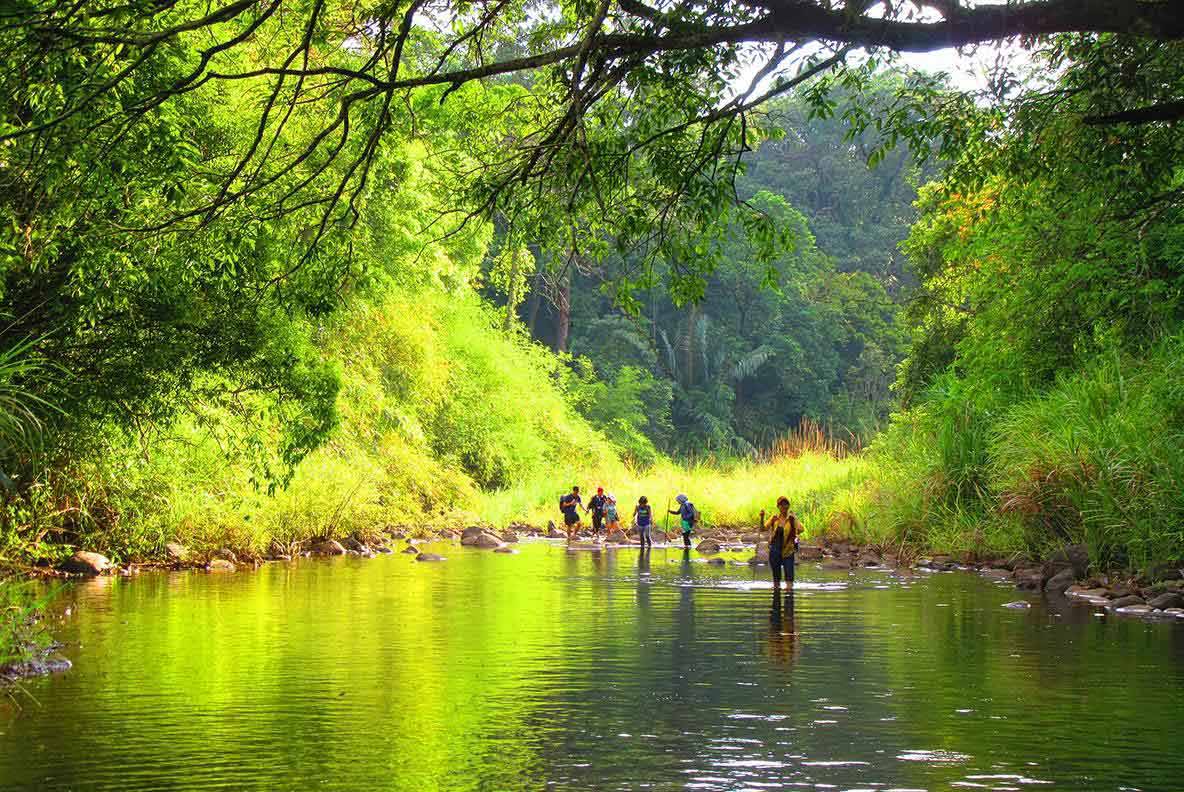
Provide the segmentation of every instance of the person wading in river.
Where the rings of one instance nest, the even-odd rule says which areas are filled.
[[[652,508],[648,503],[646,496],[641,496],[634,510],[633,519],[634,524],[638,530],[640,543],[643,549],[652,547],[651,531],[652,523]]]
[[[699,517],[698,511],[684,493],[676,496],[676,500],[679,505],[677,509],[669,510],[670,514],[680,515],[680,525],[685,547],[691,547],[691,534]]]
[[[563,514],[568,540],[571,541],[579,531],[581,526],[579,510],[583,505],[578,486],[573,486],[571,492],[564,495],[560,498],[559,506]]]
[[[608,501],[604,493],[604,489],[600,486],[597,490],[597,494],[590,498],[587,509],[591,515],[593,539],[599,539],[604,522],[606,508]]]
[[[777,502],[779,512],[766,522],[764,509],[759,513],[763,528],[769,530],[769,562],[772,572],[775,589],[779,588],[783,573],[788,588],[792,589],[795,577],[795,555],[800,529],[800,525],[796,517],[790,510],[790,503],[787,497],[781,496]]]
[[[610,493],[606,495],[605,516],[605,525],[606,535],[610,535],[620,529],[619,516],[617,503],[614,495]]]

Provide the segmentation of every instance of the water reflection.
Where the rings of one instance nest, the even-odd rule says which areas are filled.
[[[786,591],[783,598],[778,590],[774,589],[772,595],[772,604],[770,611],[768,638],[769,656],[779,664],[789,667],[800,654],[801,649],[795,622],[795,603],[792,589]]]
[[[1012,788],[1046,781],[1065,789],[1175,789],[1184,773],[1177,718],[1184,704],[1184,628],[1097,617],[1037,598],[1030,612],[1003,609],[1017,593],[967,575],[937,574],[903,584],[883,570],[833,574],[804,563],[794,592],[778,592],[736,552],[721,567],[679,547],[609,549],[526,542],[516,556],[445,546],[446,564],[418,564],[406,556],[297,563],[233,575],[164,574],[72,586],[57,603],[73,615],[57,624],[75,670],[64,676],[27,685],[37,705],[0,712],[0,790],[492,790],[857,788],[884,789]]]

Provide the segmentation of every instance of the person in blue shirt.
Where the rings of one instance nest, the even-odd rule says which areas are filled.
[[[639,537],[642,548],[652,547],[651,530],[653,517],[652,514],[652,508],[648,503],[646,496],[641,496],[634,510],[633,519],[639,533]]]
[[[573,486],[571,492],[561,497],[559,506],[564,517],[565,526],[569,542],[577,535],[581,527],[579,512],[580,507],[588,510],[583,505],[578,486]]]
[[[693,505],[685,494],[680,494],[675,497],[679,507],[668,512],[680,516],[681,529],[685,547],[691,547],[691,533],[694,528],[698,516],[697,511]]]

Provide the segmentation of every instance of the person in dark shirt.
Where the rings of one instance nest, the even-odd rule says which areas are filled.
[[[565,526],[569,541],[574,538],[581,528],[579,509],[584,507],[578,486],[573,486],[571,491],[560,498],[560,509],[563,514]]]
[[[646,496],[641,496],[634,510],[633,519],[639,533],[639,537],[642,547],[645,548],[652,546],[651,532],[652,522],[652,508],[648,503]]]
[[[591,515],[592,523],[592,531],[594,539],[599,538],[604,521],[607,499],[604,494],[603,487],[597,489],[597,494],[590,498],[587,509]]]

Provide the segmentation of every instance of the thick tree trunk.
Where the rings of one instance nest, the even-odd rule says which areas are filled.
[[[568,342],[570,329],[571,309],[570,303],[571,291],[571,277],[570,268],[567,268],[561,277],[557,298],[557,310],[558,314],[554,348],[556,352],[562,353],[568,351]]]
[[[528,312],[528,329],[531,337],[537,339],[537,324],[542,298],[543,276],[543,270],[540,266],[533,279],[531,290],[529,307]]]

